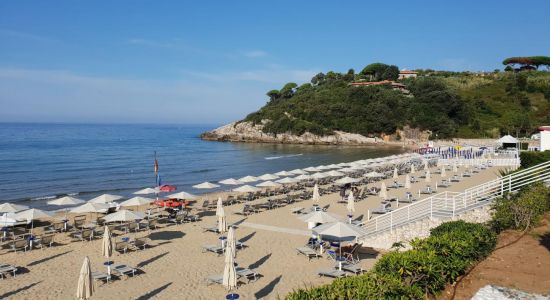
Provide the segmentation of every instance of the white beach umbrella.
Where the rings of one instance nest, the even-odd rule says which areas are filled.
[[[337,177],[346,175],[344,173],[337,171],[333,170],[326,173],[326,174],[332,177]]]
[[[427,172],[426,170],[425,177],[425,182],[431,182],[431,174],[429,170]]]
[[[288,177],[283,178],[275,181],[278,183],[283,184],[289,184],[296,183],[297,181],[296,179]]]
[[[78,300],[85,300],[90,299],[94,292],[93,280],[91,272],[90,261],[88,257],[86,256],[80,271],[77,288],[76,296]]]
[[[233,190],[233,191],[241,193],[250,193],[260,191],[260,189],[250,185],[244,185],[237,188]]]
[[[290,173],[294,175],[300,175],[307,174],[307,172],[303,170],[299,169],[293,169],[295,170],[291,170]]]
[[[254,182],[260,180],[256,177],[252,176],[246,176],[238,179],[239,181],[247,183],[248,182]]]
[[[355,211],[355,207],[354,205],[355,199],[353,193],[354,192],[350,192],[350,193],[347,199],[347,209],[349,213],[351,213]]]
[[[446,177],[446,173],[445,166],[442,166],[441,171],[441,176],[442,178]]]
[[[110,214],[109,214],[104,217],[105,222],[109,223],[110,222],[125,222],[139,220],[143,219],[145,216],[143,213],[139,212],[130,211],[125,209],[122,209],[114,213]]]
[[[123,198],[122,196],[108,194],[104,194],[99,196],[98,196],[88,201],[88,203],[108,203],[119,200]]]
[[[235,254],[233,253],[233,249],[229,248],[226,248],[225,257],[225,263],[222,281],[223,285],[226,289],[230,290],[236,287],[237,285],[237,277],[234,259]]]
[[[394,168],[393,175],[393,179],[398,179],[398,175],[399,177],[397,169],[398,168]]]
[[[191,200],[199,198],[198,197],[198,196],[188,193],[184,191],[182,191],[180,192],[169,195],[168,194],[168,198],[179,199],[187,199]]]
[[[456,163],[454,164],[453,165],[453,172],[456,173],[458,172],[458,168]]]
[[[336,184],[345,185],[345,184],[354,183],[358,182],[359,180],[357,179],[346,176],[347,177],[344,177],[335,181]]]
[[[415,168],[414,164],[411,164],[410,173],[410,174],[414,174],[415,172]]]
[[[221,197],[218,197],[216,208],[216,216],[220,217],[220,216],[224,214],[223,209],[223,202]]]
[[[198,184],[193,186],[193,188],[200,189],[210,189],[220,187],[220,185],[215,184],[208,182],[204,182],[200,184]]]
[[[281,184],[271,181],[264,181],[264,182],[257,184],[256,187],[280,187],[281,185]]]
[[[300,180],[298,181],[307,180],[311,179],[311,175],[305,174],[301,174],[303,175],[300,175],[296,177],[292,178],[295,180]]]
[[[0,226],[3,227],[8,227],[13,226],[18,222],[16,218],[14,213],[5,213],[4,215],[0,216]]]
[[[112,250],[113,246],[112,245],[111,234],[110,230],[108,226],[104,226],[104,232],[102,242],[102,256],[108,259],[107,260],[112,256]],[[107,267],[108,275],[111,275],[110,265],[108,263]]]
[[[272,174],[264,174],[258,177],[261,180],[269,181],[270,180],[275,180],[279,178],[280,177]]]
[[[316,167],[320,170],[330,170],[331,168],[327,166],[324,165]]]
[[[32,208],[27,210],[16,213],[15,216],[16,219],[26,219],[28,223],[34,220],[51,218],[53,217],[52,213],[48,211],[44,211],[39,209]]]
[[[343,220],[343,218],[337,215],[330,213],[329,213],[322,211],[314,211],[298,218],[304,222],[321,223],[335,222]]]
[[[89,202],[74,208],[69,211],[72,213],[92,213],[105,212],[109,209],[109,205],[104,203],[91,203]]]
[[[411,187],[411,182],[409,174],[407,174],[405,178],[405,182],[404,186],[406,189],[410,189]]]
[[[365,177],[370,178],[376,178],[383,177],[384,175],[380,173],[373,171],[371,172],[370,172],[366,174],[365,173]]]
[[[312,199],[314,203],[318,203],[320,201],[320,197],[319,188],[317,184],[315,184],[313,190]]]
[[[331,164],[327,166],[328,168],[333,169],[337,169],[342,168],[338,165],[334,164]]]
[[[236,256],[236,242],[235,231],[235,227],[231,226],[228,231],[227,238],[226,248],[231,248],[230,251],[232,251],[234,255],[235,258]]]
[[[363,233],[359,227],[354,225],[338,221],[332,222],[315,227],[312,231],[317,234],[328,238],[332,240],[338,240],[342,241],[347,240],[354,239],[358,236],[361,236]]]
[[[353,173],[357,171],[359,169],[362,169],[362,167],[357,167],[358,169],[355,169],[355,167],[347,167],[349,168],[344,168],[339,170],[339,172],[346,173]]]
[[[157,188],[144,188],[144,189],[134,192],[133,194],[139,195],[156,194],[157,194],[161,191]]]
[[[305,168],[302,170],[309,172],[317,172],[321,171],[321,170],[315,167],[307,167],[309,168]]]
[[[275,175],[280,176],[291,176],[295,175],[291,173],[286,171],[282,171],[275,173]]]
[[[226,232],[227,232],[227,226],[225,212],[222,206],[221,208],[218,217],[218,231],[222,234]]]
[[[147,205],[153,202],[154,201],[153,199],[137,196],[122,202],[121,204],[120,202],[120,206],[125,207],[132,206],[136,206]]]
[[[321,172],[317,173],[315,173],[311,175],[311,178],[314,179],[322,179],[328,177],[330,177],[326,174]]]
[[[219,183],[227,185],[239,185],[244,183],[240,181],[233,178],[228,178],[230,179],[224,179],[226,180],[219,181]]]
[[[61,198],[53,200],[47,202],[47,204],[52,205],[56,205],[61,206],[61,205],[65,206],[76,205],[85,203],[85,201],[80,199],[75,198],[70,196],[66,196]]]
[[[426,160],[424,160],[424,169],[426,172],[429,168],[428,165],[428,161]]]
[[[24,205],[19,205],[11,203],[7,202],[9,203],[4,203],[0,205],[0,213],[13,213],[28,209],[29,209],[29,207]]]
[[[383,200],[387,200],[388,197],[387,192],[387,188],[385,182],[382,182],[380,188],[379,197],[383,199]]]

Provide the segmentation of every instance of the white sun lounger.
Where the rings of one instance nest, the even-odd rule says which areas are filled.
[[[338,269],[334,269],[328,270],[319,270],[318,273],[319,276],[323,276],[335,278],[339,278],[347,276],[346,272],[342,271],[341,271]]]
[[[322,256],[318,254],[314,250],[308,247],[299,247],[301,248],[296,248],[297,252],[297,254],[302,254],[309,258],[307,259],[309,260],[312,258],[318,258]]]

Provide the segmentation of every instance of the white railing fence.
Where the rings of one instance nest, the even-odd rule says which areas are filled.
[[[461,193],[448,191],[436,194],[427,198],[397,209],[391,212],[378,216],[364,222],[361,225],[365,233],[363,237],[366,237],[392,230],[398,227],[421,219],[428,218],[453,217],[482,206],[486,205],[496,198],[501,197],[507,193],[511,193],[517,191],[523,187],[532,183],[544,181],[550,181],[550,161],[548,161],[529,168],[503,177],[498,178],[474,187],[467,189]]]

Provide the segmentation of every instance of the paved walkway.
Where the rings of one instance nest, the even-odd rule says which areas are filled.
[[[261,224],[247,222],[243,222],[243,223],[238,226],[240,226],[257,229],[275,232],[291,234],[296,235],[307,236],[311,236],[311,231],[294,229],[280,227]]]

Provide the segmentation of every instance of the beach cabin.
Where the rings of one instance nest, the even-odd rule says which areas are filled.
[[[418,72],[406,70],[402,70],[399,72],[398,79],[415,78],[417,77]]]
[[[540,138],[540,151],[543,151],[550,150],[550,126],[541,126],[540,128],[539,126]]]

